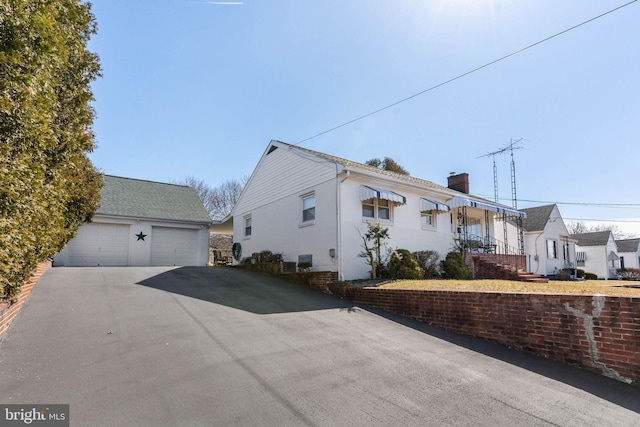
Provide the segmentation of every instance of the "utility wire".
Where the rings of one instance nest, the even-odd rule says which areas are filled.
[[[471,70],[424,90],[407,97],[388,105],[358,117],[307,138],[299,141],[292,145],[300,145],[310,140],[331,132],[373,115],[388,109],[443,86],[483,69],[495,64],[520,53],[552,39],[575,29],[605,16],[618,10],[630,5],[639,0],[633,0],[629,2],[569,28],[555,34],[525,47]]]
[[[631,223],[640,223],[640,220],[634,220],[606,219],[597,219],[575,218],[565,218],[563,217],[564,220],[579,221],[603,222],[610,222]]]
[[[640,203],[602,203],[580,202],[568,202],[550,201],[546,201],[526,199],[518,199],[519,201],[533,203],[549,204],[568,205],[594,207],[619,208],[627,208],[640,209]],[[489,195],[483,194],[477,194],[483,197],[489,197]],[[507,201],[512,199],[500,198],[500,200]]]

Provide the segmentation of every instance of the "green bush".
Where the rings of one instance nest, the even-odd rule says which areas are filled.
[[[598,278],[599,277],[595,274],[589,272],[585,272],[584,276],[586,280],[597,280]]]
[[[424,271],[408,250],[404,249],[399,249],[394,251],[388,264],[388,274],[390,278],[399,279],[422,279],[424,275]]]
[[[91,81],[99,76],[100,68],[97,56],[86,49],[88,41],[97,28],[90,4],[76,0],[51,0],[46,2],[18,1],[2,2],[0,8],[0,298],[13,299],[36,265],[59,252],[74,235],[83,222],[90,220],[99,203],[102,175],[94,168],[87,155],[94,147]]]
[[[473,278],[473,274],[472,272],[463,260],[462,255],[458,251],[453,251],[448,253],[445,259],[441,264],[441,268],[443,272],[442,277],[450,279],[469,280]]]
[[[423,251],[417,251],[412,254],[414,258],[418,263],[418,264],[424,271],[423,279],[431,279],[436,278],[440,276],[439,265],[440,267],[440,258],[439,254],[435,251],[431,250],[425,250]]]
[[[577,269],[576,276],[577,278],[581,279],[585,277],[585,271],[582,269]]]
[[[269,250],[264,250],[260,252],[252,253],[251,257],[244,257],[239,263],[244,265],[251,264],[261,264],[279,262],[283,261],[283,255],[278,253],[273,253]]]

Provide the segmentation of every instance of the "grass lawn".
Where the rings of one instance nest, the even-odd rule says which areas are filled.
[[[634,281],[619,281],[615,280],[601,281],[592,280],[580,281],[551,281],[547,283],[532,283],[504,280],[402,280],[383,284],[379,287],[383,289],[441,290],[458,291],[509,292],[522,293],[565,294],[584,294],[588,295],[601,294],[612,296],[640,297],[640,282]],[[638,288],[631,288],[627,286],[638,286]]]

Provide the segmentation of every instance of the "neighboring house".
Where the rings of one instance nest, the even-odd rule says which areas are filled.
[[[100,205],[91,222],[81,226],[77,234],[54,259],[54,266],[142,266],[157,265],[204,266],[208,264],[209,217],[194,188],[185,186],[104,175],[105,185],[101,192]]]
[[[617,271],[620,267],[620,260],[616,243],[610,230],[570,235],[570,237],[576,240],[576,250],[577,268],[583,269],[587,272],[595,274],[602,279],[616,278]]]
[[[616,240],[618,250],[618,254],[620,257],[620,268],[625,269],[640,269],[640,238],[634,238],[630,239]]]
[[[337,272],[341,281],[369,277],[370,268],[358,254],[362,252],[362,238],[370,222],[379,222],[389,229],[388,247],[407,249],[411,251],[436,250],[442,259],[461,239],[474,243],[474,250],[491,252],[502,249],[504,243],[495,240],[495,235],[502,233],[501,229],[496,233],[495,216],[524,217],[522,213],[501,205],[470,195],[468,175],[462,174],[448,177],[448,187],[409,176],[387,171],[278,141],[271,141],[253,172],[232,212],[235,248],[242,250],[234,262],[264,250],[282,254],[285,261],[311,261],[311,270]]]
[[[521,221],[524,232],[525,250],[527,257],[527,265],[529,271],[549,277],[554,277],[562,268],[576,268],[576,241],[569,237],[569,232],[556,204],[521,209],[527,216]]]

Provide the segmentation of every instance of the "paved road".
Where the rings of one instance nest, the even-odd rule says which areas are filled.
[[[584,371],[376,311],[264,276],[233,268],[56,268],[48,271],[35,288],[23,310],[0,345],[0,403],[69,403],[72,426],[469,426],[640,426],[640,389]]]

